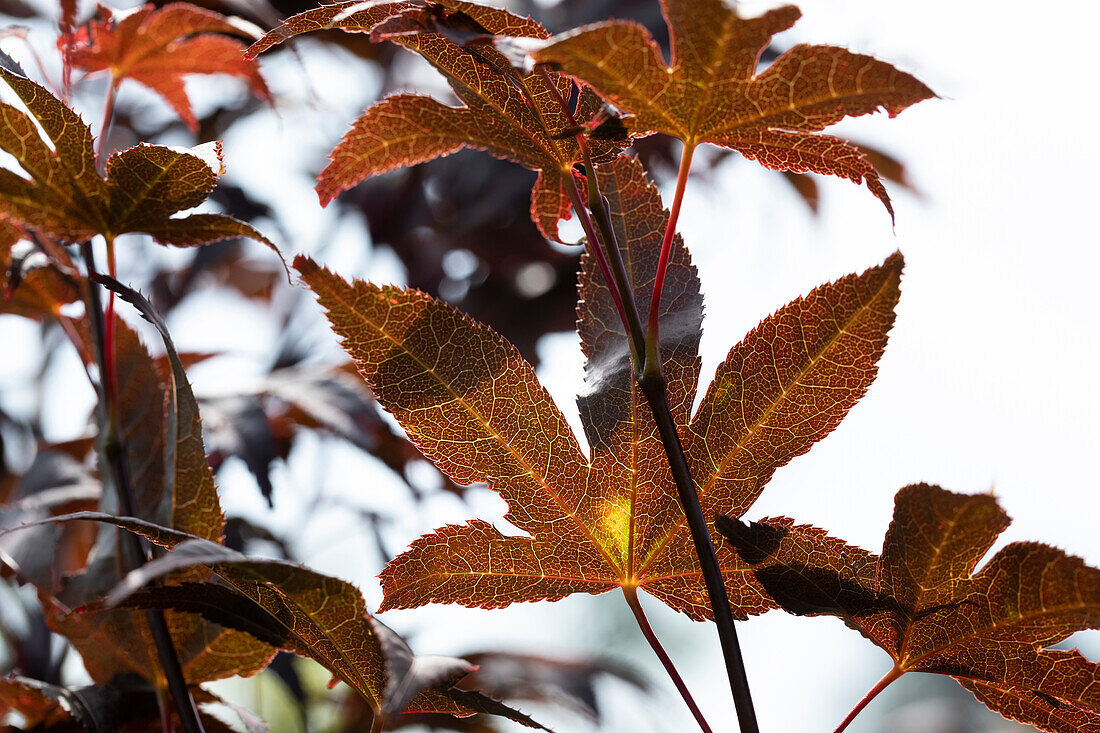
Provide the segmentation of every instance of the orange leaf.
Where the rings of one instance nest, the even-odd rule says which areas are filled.
[[[672,64],[666,65],[657,44],[644,27],[632,22],[605,22],[560,35],[530,54],[536,62],[549,64],[586,81],[615,105],[631,114],[624,122],[635,135],[659,131],[679,138],[689,147],[708,142],[728,147],[775,170],[829,174],[865,183],[893,215],[889,199],[871,163],[849,142],[816,133],[848,116],[864,115],[882,108],[893,116],[915,102],[934,96],[924,84],[884,62],[836,47],[796,45],[757,75],[757,61],[774,34],[790,28],[801,14],[793,5],[770,10],[758,18],[743,19],[722,0],[662,0],[672,46]]]
[[[546,237],[557,239],[557,221],[568,216],[569,208],[563,178],[570,175],[581,154],[571,134],[558,137],[572,126],[557,97],[570,98],[571,81],[555,74],[553,89],[540,74],[520,75],[491,44],[475,39],[461,45],[452,39],[468,36],[443,24],[421,4],[409,2],[362,3],[350,0],[306,11],[289,19],[248,49],[253,56],[295,35],[325,28],[337,28],[351,32],[370,32],[375,40],[392,40],[418,53],[445,75],[463,106],[451,107],[424,96],[398,95],[379,102],[362,115],[331,154],[331,162],[318,177],[317,191],[323,205],[366,178],[454,152],[463,147],[480,148],[540,172],[532,194],[532,217]],[[461,2],[441,2],[450,12],[463,14],[492,35],[526,35],[544,39],[549,34],[535,22],[503,11]],[[593,141],[593,155],[596,160],[609,160],[626,141]],[[596,110],[584,108],[577,111],[585,122]]]
[[[70,34],[62,35],[58,40],[58,47],[69,50],[72,65],[90,73],[109,72],[115,85],[127,77],[159,93],[193,132],[199,128],[184,86],[183,76],[193,74],[229,74],[246,80],[257,97],[269,100],[270,94],[255,62],[243,57],[244,43],[228,36],[253,36],[255,31],[241,21],[186,3],[170,3],[156,10],[151,3],[117,16],[110,8],[99,5],[98,19]]]
[[[261,242],[278,252],[273,243],[249,225],[222,214],[192,214],[174,219],[175,214],[204,202],[223,171],[220,142],[185,150],[143,144],[111,155],[107,162],[107,179],[96,172],[91,132],[76,113],[44,88],[27,78],[15,62],[0,52],[0,76],[26,105],[31,116],[0,102],[0,147],[12,155],[30,178],[0,169],[0,212],[30,228],[38,229],[63,240],[77,242],[101,234],[109,238],[132,232],[147,233],[165,245],[192,246],[230,237],[248,237]],[[35,120],[41,125],[54,149],[38,133]]]
[[[588,360],[580,414],[593,451],[589,459],[529,365],[499,336],[423,293],[362,282],[349,284],[301,256],[295,264],[317,296],[364,378],[426,456],[456,483],[486,482],[509,503],[506,518],[529,536],[508,536],[484,521],[445,527],[419,539],[383,570],[384,609],[411,607],[434,601],[495,608],[519,601],[554,600],[576,592],[599,593],[619,587],[640,587],[695,619],[709,617],[710,608],[665,454],[645,401],[634,390],[628,347],[608,292],[586,261],[579,315],[582,344]],[[678,238],[668,271],[669,292],[661,314],[662,351],[675,415],[709,511],[745,511],[774,470],[830,431],[871,382],[891,322],[901,264],[897,254],[884,265],[818,289],[765,320],[726,360],[695,419],[689,418],[699,372],[698,346],[702,309],[697,276]],[[651,289],[667,217],[658,194],[633,159],[624,156],[597,169],[631,280],[640,294]],[[718,556],[736,615],[766,611],[773,604],[733,551],[723,547]],[[737,363],[749,388],[740,394],[731,382],[730,365]],[[741,410],[748,420],[743,425],[724,416]],[[741,452],[747,445],[756,459],[748,460]],[[734,430],[732,441],[714,432]]]
[[[754,564],[759,581],[784,608],[796,614],[836,615],[888,653],[894,661],[893,679],[911,671],[951,675],[990,708],[1010,718],[1058,733],[1100,730],[1100,664],[1089,661],[1078,652],[1046,649],[1080,630],[1100,628],[1100,571],[1058,549],[1037,543],[1017,542],[1003,548],[975,573],[975,568],[1010,521],[992,495],[958,495],[930,485],[912,485],[897,493],[893,520],[887,532],[881,557],[847,546],[813,527],[795,526],[790,519],[770,519],[749,525],[724,518],[718,525],[745,560]]]

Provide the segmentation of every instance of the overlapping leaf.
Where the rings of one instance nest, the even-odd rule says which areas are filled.
[[[530,536],[507,536],[485,521],[445,527],[419,539],[383,571],[384,608],[413,607],[434,601],[488,607],[638,586],[695,619],[710,616],[702,579],[664,453],[648,410],[633,390],[626,342],[607,291],[596,277],[583,276],[580,336],[589,360],[581,413],[592,448],[591,461],[531,369],[504,339],[419,292],[361,282],[349,284],[304,257],[295,264],[317,296],[364,378],[426,456],[459,484],[486,481],[509,503],[508,520]],[[688,420],[700,369],[697,352],[701,306],[697,277],[679,242],[670,264],[670,290],[661,315],[662,348],[672,403],[706,513],[746,511],[774,470],[832,430],[871,382],[893,318],[902,261],[896,254],[883,265],[821,287],[769,317],[729,354],[693,419]],[[656,192],[633,161],[624,157],[600,172],[627,267],[639,294],[651,289],[666,218]],[[719,557],[737,615],[767,610],[772,603],[733,552],[723,547]]]
[[[893,214],[889,198],[872,165],[857,148],[840,139],[816,133],[846,117],[866,114],[883,108],[893,117],[910,105],[934,95],[924,84],[886,63],[836,47],[796,45],[757,75],[758,59],[775,34],[791,27],[801,14],[793,5],[770,10],[757,18],[743,19],[723,0],[661,0],[673,47],[671,65],[665,65],[660,49],[647,30],[633,22],[605,22],[564,34],[530,55],[536,62],[550,64],[583,79],[618,107],[630,113],[625,122],[633,133],[663,132],[681,139],[690,148],[706,141],[733,149],[771,169],[836,175],[866,185]]]
[[[68,241],[82,241],[101,233],[110,239],[129,232],[148,233],[161,243],[176,246],[192,246],[229,237],[248,237],[275,248],[269,240],[246,223],[221,214],[193,214],[173,219],[175,213],[200,205],[212,191],[222,170],[220,144],[207,145],[184,152],[162,146],[140,145],[115,154],[108,159],[106,180],[97,173],[91,133],[80,117],[46,89],[27,78],[16,63],[0,53],[0,76],[15,92],[32,116],[0,102],[0,148],[12,155],[28,177],[0,169],[0,212],[17,222]],[[36,120],[53,147],[39,135]]]
[[[105,606],[176,609],[194,618],[199,615],[219,625],[243,631],[259,641],[312,658],[358,692],[379,715],[392,716],[404,710],[462,716],[483,713],[505,716],[528,727],[542,728],[527,716],[479,693],[452,687],[459,677],[474,668],[466,661],[451,658],[414,656],[399,635],[370,617],[359,590],[349,583],[284,561],[249,558],[219,544],[145,520],[93,512],[78,512],[54,519],[60,522],[87,520],[111,524],[136,533],[173,551],[131,572],[111,593]],[[146,587],[152,581],[201,568],[211,569],[221,582],[194,582]],[[105,605],[98,600],[87,608],[100,613]]]
[[[224,521],[210,469],[206,462],[197,405],[167,330],[145,300],[135,293],[113,281],[107,281],[159,328],[171,368],[163,372],[133,331],[117,318],[115,324],[115,363],[119,389],[115,406],[120,435],[125,445],[124,459],[135,510],[142,518],[220,542]],[[76,608],[107,592],[119,580],[117,546],[111,537],[103,537],[99,553],[83,573],[66,578],[50,617],[52,628],[64,634],[79,651],[92,678],[102,683],[125,671],[153,680],[160,668],[143,614],[115,609],[76,614],[63,612],[65,608]],[[193,683],[239,674],[253,674],[266,666],[275,650],[242,633],[212,624],[192,616],[171,613],[167,619],[186,678]],[[117,512],[116,486],[104,494],[103,507]]]
[[[762,584],[779,603],[796,614],[834,614],[886,651],[895,662],[894,676],[910,672],[950,674],[989,707],[1007,717],[1060,733],[1100,730],[1100,664],[1089,661],[1078,652],[1046,649],[1080,630],[1100,628],[1100,571],[1060,550],[1039,543],[1017,542],[1000,549],[977,573],[975,567],[1010,521],[991,495],[959,495],[928,485],[913,485],[898,492],[892,524],[886,534],[881,557],[848,546],[813,527],[797,526],[789,519],[771,519],[749,525],[724,518],[719,526],[745,559],[752,563]]]
[[[464,147],[480,148],[540,172],[532,196],[531,216],[546,236],[557,239],[557,221],[568,216],[570,203],[563,184],[581,154],[572,136],[558,137],[573,126],[557,97],[569,98],[571,82],[555,75],[556,90],[539,74],[519,75],[495,48],[464,29],[469,27],[482,28],[488,35],[547,37],[547,32],[535,22],[500,10],[451,0],[432,4],[440,8],[434,12],[417,2],[362,2],[348,0],[295,15],[252,46],[248,53],[255,55],[298,34],[328,28],[370,33],[375,40],[389,39],[420,54],[445,75],[464,107],[451,107],[426,96],[401,94],[387,98],[365,111],[331,154],[331,162],[319,176],[317,190],[323,205],[367,177],[455,152]],[[623,142],[593,142],[593,154],[598,160],[611,157]],[[577,113],[584,123],[598,108],[589,91]]]
[[[177,2],[155,9],[151,3],[117,16],[111,9],[100,5],[97,19],[71,34],[63,34],[58,40],[58,47],[68,50],[72,65],[90,73],[110,72],[113,85],[129,78],[155,91],[169,104],[193,132],[199,128],[185,89],[183,76],[194,74],[227,74],[243,78],[259,98],[268,99],[270,94],[255,62],[242,56],[246,45],[232,36],[254,36],[256,29],[241,21],[188,3]]]

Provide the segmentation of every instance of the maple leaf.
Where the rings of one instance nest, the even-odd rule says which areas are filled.
[[[259,30],[237,18],[233,18],[187,3],[170,3],[158,9],[150,3],[122,14],[99,4],[97,19],[70,34],[62,34],[58,40],[58,48],[65,49],[72,65],[90,73],[109,72],[115,87],[128,77],[156,92],[165,100],[192,131],[198,131],[198,124],[185,89],[183,76],[194,74],[227,74],[245,79],[257,97],[268,101],[270,94],[255,62],[242,56],[246,45],[232,36],[254,37]]]
[[[172,215],[201,204],[213,189],[222,169],[220,143],[207,144],[184,152],[167,147],[142,144],[111,155],[106,164],[107,179],[97,174],[91,131],[74,111],[41,86],[27,78],[16,63],[0,51],[0,76],[23,102],[31,116],[0,102],[0,149],[12,154],[29,179],[5,169],[0,171],[0,213],[30,228],[40,230],[67,241],[79,242],[100,234],[111,239],[128,232],[147,233],[164,245],[192,246],[230,237],[249,237],[277,251],[273,243],[246,223],[221,214],[192,214],[176,219]],[[36,120],[54,147],[40,137]]]
[[[801,15],[794,5],[770,10],[757,18],[743,19],[722,0],[661,0],[672,46],[671,65],[665,64],[659,47],[646,29],[634,22],[603,22],[557,36],[543,48],[531,50],[531,58],[581,78],[617,107],[631,114],[623,121],[633,134],[666,133],[682,140],[688,152],[703,141],[731,148],[771,169],[836,175],[867,186],[894,216],[888,195],[871,163],[856,147],[840,139],[816,133],[844,118],[886,109],[891,118],[912,104],[935,95],[922,82],[884,62],[837,47],[797,44],[757,75],[758,60],[774,34],[790,28]]]
[[[85,511],[28,523],[19,530],[56,522],[95,521],[128,530],[172,551],[130,572],[106,597],[85,605],[84,613],[113,607],[175,609],[195,618],[199,615],[223,626],[243,632],[260,641],[313,659],[358,692],[378,715],[388,716],[404,710],[464,716],[483,713],[505,716],[528,727],[545,729],[527,716],[478,692],[453,688],[458,677],[474,668],[468,662],[448,657],[415,657],[397,634],[370,617],[358,588],[346,582],[285,561],[250,558],[217,543],[142,519]],[[150,582],[201,567],[209,568],[224,583],[192,582],[149,587]]]
[[[371,176],[449,154],[464,147],[481,148],[540,172],[532,193],[531,216],[546,237],[558,240],[557,221],[569,217],[570,205],[564,182],[582,155],[577,142],[565,132],[574,126],[558,99],[570,97],[571,81],[555,74],[552,87],[539,73],[520,76],[490,43],[455,43],[456,31],[441,24],[420,2],[364,3],[350,0],[309,10],[288,19],[253,45],[248,52],[252,57],[295,35],[325,28],[337,28],[351,32],[371,32],[373,40],[392,40],[418,53],[444,74],[463,106],[452,107],[426,96],[403,94],[391,96],[369,108],[355,123],[330,155],[330,162],[318,177],[317,193],[325,206],[342,191]],[[451,0],[432,4],[463,15],[491,35],[521,35],[545,39],[549,35],[539,24],[497,9]],[[593,159],[607,160],[628,141],[593,141]],[[590,91],[583,95],[577,114],[584,123],[600,108]]]
[[[197,404],[170,336],[162,320],[139,294],[102,275],[98,279],[132,304],[156,327],[166,350],[169,369],[163,371],[131,328],[116,316],[114,350],[119,391],[115,403],[119,435],[125,445],[125,461],[135,512],[146,519],[173,527],[178,531],[220,542],[225,522],[201,438],[201,426]],[[154,682],[161,669],[142,613],[115,609],[84,613],[65,613],[107,592],[119,579],[117,547],[112,537],[101,537],[101,551],[82,573],[66,578],[48,611],[50,626],[67,637],[80,654],[92,678],[103,683],[121,672],[133,672]],[[238,631],[225,629],[193,616],[170,614],[167,620],[187,680],[195,683],[238,674],[252,674],[267,666],[275,650]],[[116,486],[105,492],[101,506],[108,511],[118,511]],[[41,590],[53,593],[52,582]]]
[[[350,284],[301,256],[294,264],[327,311],[330,321],[381,404],[392,413],[421,451],[457,484],[486,481],[509,503],[506,519],[530,536],[507,536],[485,521],[444,527],[417,540],[381,573],[385,596],[381,609],[414,607],[433,601],[492,608],[519,601],[556,600],[572,593],[642,588],[696,620],[711,616],[700,571],[662,445],[646,403],[634,390],[628,347],[608,291],[586,260],[579,319],[588,387],[579,407],[593,453],[590,461],[556,405],[514,348],[498,335],[421,292],[357,281]],[[883,265],[819,288],[768,318],[728,355],[693,419],[688,419],[699,375],[698,343],[702,304],[696,274],[678,238],[669,268],[670,294],[661,308],[661,346],[673,409],[706,513],[746,511],[774,471],[832,430],[870,384],[892,321],[902,260],[895,254]],[[638,163],[626,156],[598,169],[631,281],[640,294],[652,287],[667,215]],[[739,616],[767,610],[773,605],[728,547],[718,551],[731,603]]]
[[[1100,731],[1100,664],[1089,661],[1078,652],[1046,649],[1080,630],[1100,628],[1100,571],[1058,549],[1034,542],[1015,542],[1001,549],[976,573],[975,568],[1010,521],[992,495],[961,495],[922,483],[899,490],[881,556],[848,546],[818,529],[780,518],[749,524],[723,518],[718,526],[745,559],[752,563],[762,584],[783,607],[796,614],[833,614],[887,652],[896,664],[875,692],[909,671],[949,674],[995,712],[1051,732]]]

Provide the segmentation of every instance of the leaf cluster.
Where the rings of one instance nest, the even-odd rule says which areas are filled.
[[[455,495],[482,482],[506,501],[511,533],[481,518],[431,531],[390,559],[380,532],[382,611],[444,602],[484,608],[620,589],[649,637],[637,590],[696,620],[741,619],[778,608],[800,615],[835,615],[889,654],[895,666],[873,693],[911,670],[951,675],[993,710],[1052,732],[1100,728],[1099,667],[1078,653],[1047,648],[1100,622],[1100,572],[1064,552],[1034,542],[1009,545],[976,570],[1008,519],[991,496],[963,496],[922,484],[901,490],[881,554],[872,554],[789,518],[742,521],[777,470],[830,434],[870,388],[894,323],[904,261],[900,253],[797,298],[762,320],[728,354],[705,385],[699,353],[704,308],[698,273],[675,226],[694,151],[705,142],[787,174],[811,198],[804,173],[832,175],[866,186],[894,216],[889,197],[872,153],[822,131],[843,119],[882,110],[892,116],[935,94],[919,80],[887,63],[837,47],[801,45],[776,53],[772,38],[798,21],[793,5],[747,19],[721,0],[662,0],[663,30],[627,20],[597,22],[554,35],[530,17],[459,0],[348,0],[301,11],[261,35],[236,19],[180,2],[118,14],[106,9],[77,29],[75,3],[64,3],[60,39],[66,69],[111,77],[99,141],[68,101],[68,79],[56,95],[0,51],[0,76],[22,105],[0,103],[0,147],[19,167],[0,170],[0,262],[6,271],[3,310],[60,327],[79,355],[99,398],[92,432],[75,441],[38,447],[29,468],[0,481],[0,554],[6,579],[35,588],[34,627],[60,636],[80,654],[94,684],[66,686],[53,656],[23,637],[4,640],[25,653],[18,672],[0,683],[0,709],[41,730],[155,729],[167,689],[184,729],[227,730],[206,708],[217,701],[201,684],[271,668],[279,650],[315,661],[356,694],[348,725],[397,728],[425,721],[457,729],[489,729],[494,715],[534,729],[544,726],[498,699],[564,698],[590,717],[599,716],[591,680],[608,673],[644,689],[646,681],[610,662],[485,653],[460,658],[414,654],[407,641],[372,615],[357,586],[294,563],[289,543],[245,521],[226,524],[214,472],[229,459],[243,460],[269,504],[275,504],[272,469],[303,432],[326,432],[378,458],[420,497],[412,465],[426,457]],[[190,247],[246,237],[277,249],[253,224],[226,214],[189,211],[220,195],[264,216],[272,209],[217,183],[224,170],[218,141],[184,149],[143,142],[115,153],[105,147],[117,89],[127,78],[158,93],[191,132],[229,122],[198,118],[183,84],[187,74],[226,74],[245,80],[258,100],[272,99],[255,59],[303,34],[330,28],[369,38],[369,55],[392,69],[391,45],[417,54],[443,76],[455,99],[399,92],[370,105],[333,149],[315,187],[323,206],[370,178],[426,164],[347,196],[371,215],[372,235],[402,249],[415,285],[443,290],[439,261],[421,253],[425,210],[434,239],[464,246],[515,280],[534,263],[550,268],[553,278],[514,319],[545,309],[544,294],[572,300],[570,256],[543,259],[544,239],[562,241],[559,223],[576,215],[585,230],[575,310],[586,383],[578,401],[583,437],[574,432],[523,354],[553,318],[520,333],[522,348],[431,292],[340,277],[309,255],[297,255],[295,269],[323,308],[355,370],[316,366],[301,347],[287,346],[253,388],[199,399],[186,370],[209,355],[178,352],[161,313],[180,303],[196,279],[242,268],[238,242],[203,247],[186,266],[150,279],[158,305],[116,278],[115,238],[141,233],[169,246]],[[532,172],[486,212],[476,210],[484,197],[453,181],[422,192],[422,183],[468,168],[462,149],[479,150]],[[681,141],[679,177],[670,212],[639,158],[671,153],[668,139]],[[274,307],[277,268],[232,278],[235,290]],[[512,229],[498,225],[517,189],[524,199],[523,256],[508,262]],[[721,598],[684,499],[684,476],[712,539]],[[243,553],[245,537],[277,542],[286,559]],[[144,318],[161,358],[114,307]],[[110,277],[95,268],[93,240],[106,242]],[[483,294],[469,299],[486,314],[508,301]],[[264,723],[242,710],[244,728],[264,731]],[[641,381],[656,374],[661,400]]]

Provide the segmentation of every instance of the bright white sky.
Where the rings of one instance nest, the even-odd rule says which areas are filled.
[[[805,0],[803,20],[780,41],[838,44],[893,62],[928,83],[944,99],[923,102],[892,121],[881,114],[847,123],[836,130],[894,153],[906,163],[922,198],[893,187],[897,232],[874,196],[845,182],[822,181],[822,212],[816,220],[776,178],[736,159],[721,167],[713,181],[691,180],[680,226],[701,273],[707,304],[704,377],[758,319],[820,283],[880,262],[896,248],[907,256],[898,317],[876,384],[835,433],[778,473],[748,518],[787,514],[870,549],[879,550],[897,488],[923,480],[962,492],[994,491],[1014,521],[1003,540],[1044,540],[1100,564],[1100,484],[1094,467],[1100,435],[1100,332],[1096,325],[1096,274],[1100,269],[1100,241],[1094,225],[1100,150],[1095,131],[1098,66],[1093,53],[1100,6],[1086,2],[1023,3],[885,2],[873,0]],[[386,614],[385,621],[399,630],[415,630],[414,647],[426,653],[461,653],[481,646],[563,653],[597,649],[646,664],[660,691],[642,700],[610,685],[607,731],[687,731],[695,725],[636,633],[618,628],[629,615],[617,594],[484,612],[449,606]],[[887,656],[832,619],[805,620],[772,614],[739,626],[763,731],[828,731],[890,665]],[[717,731],[734,731],[731,705],[713,629],[642,602]],[[379,601],[378,584],[347,560],[370,552],[369,540],[341,534],[329,524],[305,538],[308,564],[359,581],[371,607]],[[250,134],[226,145],[228,167],[313,205],[309,186],[269,171],[274,159]],[[581,366],[575,336],[546,339],[542,374],[562,408],[571,413]],[[434,503],[392,538],[395,548],[440,523],[501,516],[502,505],[486,493],[469,506],[445,500]],[[291,117],[265,127],[271,143],[291,152],[331,147],[358,110],[334,109],[322,129],[296,130]],[[350,493],[363,492],[352,458],[332,457],[336,484]],[[305,501],[285,494],[276,524],[299,524]],[[889,706],[888,694],[870,707],[852,733],[876,731],[875,711]],[[316,216],[304,211],[295,234],[316,243]],[[181,323],[176,342],[187,349],[202,329]],[[376,278],[400,276],[385,258],[369,266]],[[400,503],[400,488],[369,487]],[[755,13],[771,4],[743,1],[744,12]],[[250,499],[241,499],[240,511],[263,513]],[[1094,636],[1082,642],[1100,659],[1100,644]],[[313,475],[290,477],[292,483],[311,484]],[[289,252],[313,247],[289,242]]]

